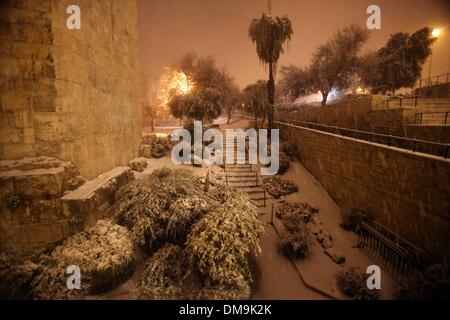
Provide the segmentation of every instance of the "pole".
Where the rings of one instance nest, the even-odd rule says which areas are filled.
[[[432,61],[432,57],[433,53],[431,51],[430,56],[429,70],[428,75],[428,86],[432,85],[431,84],[431,73]]]

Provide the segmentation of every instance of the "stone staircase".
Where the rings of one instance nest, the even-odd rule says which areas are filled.
[[[268,202],[267,200],[268,196],[265,192],[261,184],[261,181],[254,166],[249,163],[247,152],[245,156],[236,159],[236,162],[244,162],[244,164],[225,164],[224,169],[227,185],[231,186],[231,187],[246,193],[258,208],[264,208]],[[233,149],[235,156],[237,153],[237,148],[236,139],[230,139],[226,138],[224,146],[224,150],[227,150],[227,146],[234,142],[234,149]],[[227,152],[225,152],[224,157],[226,163]],[[228,150],[229,153],[232,150]]]

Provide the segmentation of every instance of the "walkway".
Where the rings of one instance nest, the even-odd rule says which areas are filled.
[[[270,216],[271,206],[269,206],[269,202],[264,200],[264,191],[259,182],[259,178],[247,159],[238,159],[241,160],[247,160],[245,164],[225,165],[224,169],[228,185],[247,193],[252,201],[259,207],[261,213],[260,218],[265,224],[265,230],[261,236],[260,245],[262,252],[257,258],[258,269],[260,273],[256,290],[252,298],[263,300],[275,299],[298,300],[318,300],[327,299],[326,296],[306,286],[295,267],[293,262],[280,254],[277,247],[279,236],[274,228],[270,223]],[[247,121],[240,121],[225,128],[245,128]],[[226,147],[232,140],[225,140],[224,151]],[[236,152],[237,144],[234,140],[234,149]]]

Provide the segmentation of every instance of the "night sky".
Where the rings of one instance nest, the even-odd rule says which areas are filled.
[[[140,61],[145,72],[149,77],[157,77],[163,69],[184,53],[193,52],[201,55],[212,54],[221,66],[226,66],[241,88],[248,84],[267,77],[264,67],[259,63],[254,45],[248,37],[248,27],[252,18],[260,17],[267,6],[267,0],[138,0]],[[444,28],[441,37],[433,47],[432,75],[442,73],[450,72],[450,1],[445,0],[279,0],[272,0],[272,15],[288,15],[293,24],[294,35],[287,51],[280,59],[280,64],[308,65],[315,48],[329,39],[336,29],[355,23],[365,26],[367,17],[366,10],[370,4],[378,4],[381,8],[382,29],[371,32],[370,39],[364,50],[376,49],[385,44],[390,34],[399,31],[413,32],[425,26]],[[424,65],[423,78],[428,75],[428,60]]]

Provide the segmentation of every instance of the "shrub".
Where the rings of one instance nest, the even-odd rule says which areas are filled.
[[[360,223],[364,222],[369,224],[374,221],[373,220],[374,218],[372,213],[370,210],[362,208],[355,208],[357,207],[344,211],[342,217],[342,221],[340,225],[343,229],[351,231],[356,231]]]
[[[125,226],[130,230],[131,236],[135,244],[144,246],[150,254],[158,249],[168,240],[168,236],[173,237],[172,241],[183,240],[189,232],[191,226],[207,208],[207,204],[211,202],[208,195],[203,190],[203,185],[199,178],[192,175],[192,171],[181,169],[173,170],[164,168],[154,171],[148,179],[134,181],[120,189],[116,197],[119,199],[120,203],[112,218],[119,224]]]
[[[162,138],[158,137],[152,144],[152,156],[155,158],[161,158],[165,156],[171,149],[172,145],[170,140],[168,137],[164,138]]]
[[[396,283],[394,290],[394,295],[397,299],[406,300],[450,300],[450,267],[446,264],[432,264],[422,272],[414,272],[399,279]]]
[[[295,160],[297,159],[299,155],[299,151],[297,145],[291,142],[285,142],[281,144],[281,151],[287,155],[291,160]]]
[[[134,247],[127,229],[106,220],[99,220],[96,225],[74,235],[70,237],[60,246],[56,247],[50,256],[51,260],[55,261],[57,266],[63,266],[63,272],[70,265],[75,265],[80,267],[83,276],[86,277],[84,285],[92,293],[104,292],[115,287],[130,277],[134,269]],[[48,285],[37,280],[33,283],[42,287]]]
[[[176,243],[184,244],[186,242],[188,234],[193,226],[204,214],[210,210],[211,201],[208,201],[204,198],[197,196],[187,197],[178,199],[170,206],[168,220],[166,230],[166,237]]]
[[[270,194],[274,197],[276,198],[280,198],[282,196],[290,194],[298,191],[298,185],[292,181],[273,176],[274,177],[266,178],[264,181],[264,186],[269,193]]]
[[[15,255],[3,253],[0,256],[0,299],[4,300],[15,299],[28,299],[32,281],[36,275],[40,270],[40,265],[39,265],[24,257],[19,257],[15,254]]]
[[[351,269],[339,271],[336,275],[336,283],[338,288],[347,296],[355,300],[379,300],[379,293],[377,289],[371,290],[367,288],[367,279],[369,275],[361,271],[357,268],[349,268]]]
[[[278,242],[278,247],[281,253],[286,256],[297,259],[303,259],[309,256],[312,242],[310,233],[306,226],[302,223],[295,225],[295,227],[291,226],[290,230],[287,231]]]
[[[236,191],[228,191],[232,194],[223,204],[213,209],[195,224],[188,238],[187,247],[195,264],[205,278],[205,289],[202,294],[208,293],[212,296],[228,298],[249,298],[250,292],[249,282],[252,282],[248,261],[250,253],[255,250],[259,251],[258,238],[259,234],[263,229],[262,224],[258,218],[258,210],[249,200],[247,196]]]
[[[300,203],[296,202],[294,203],[286,202],[277,208],[276,212],[276,216],[281,219],[285,216],[290,215],[298,215],[304,223],[308,223],[311,219],[314,213],[318,212],[319,211],[315,208],[311,207],[308,203]]]
[[[179,246],[173,245],[166,245],[155,253],[148,261],[146,268],[137,284],[138,294],[138,299],[154,299],[158,300],[165,299],[177,299],[183,294],[182,281],[187,269],[184,263],[185,259],[183,251]]]
[[[282,174],[286,172],[287,172],[290,167],[290,159],[284,152],[280,151],[279,154],[279,167],[278,174]]]

